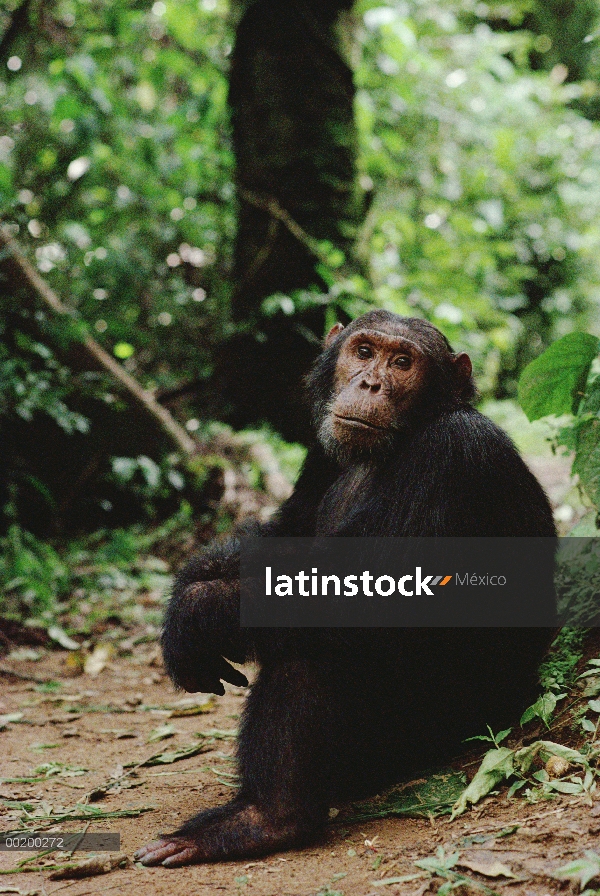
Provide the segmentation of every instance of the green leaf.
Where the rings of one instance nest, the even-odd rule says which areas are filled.
[[[578,859],[558,869],[553,875],[556,878],[578,879],[581,891],[585,888],[588,882],[594,878],[600,876],[600,856],[590,850],[586,850],[583,858]]]
[[[513,728],[509,728],[498,732],[494,739],[496,744],[500,744],[511,732]]]
[[[515,752],[505,747],[500,747],[486,753],[480,767],[472,780],[455,804],[452,813],[451,820],[464,812],[469,804],[473,805],[489,793],[501,781],[508,778],[513,773]]]
[[[460,859],[460,853],[456,852],[446,855],[445,851],[442,846],[436,849],[436,857],[427,857],[421,860],[415,861],[414,865],[433,874],[446,872],[452,869]]]
[[[597,337],[584,333],[571,333],[554,342],[545,352],[526,367],[520,377],[518,392],[519,401],[530,421],[552,414],[557,416],[567,413],[576,413],[583,395],[591,365],[599,350],[599,341]]]
[[[528,773],[535,760],[540,757],[544,764],[549,756],[557,756],[572,764],[577,764],[587,768],[589,765],[584,756],[578,751],[560,744],[548,741],[536,741],[534,743],[522,748],[515,753],[514,762],[515,770],[524,775]]]
[[[582,783],[574,783],[563,781],[547,781],[547,787],[561,793],[574,795],[582,793],[584,788]]]
[[[517,780],[511,785],[506,796],[510,799],[514,794],[528,783],[526,780]]]
[[[557,703],[558,698],[555,694],[548,692],[543,695],[531,706],[526,709],[520,720],[521,727],[534,718],[540,718],[548,728],[551,718]]]
[[[580,484],[597,507],[600,500],[600,419],[595,417],[588,420],[582,421],[581,425],[577,427],[576,436],[576,453],[572,471],[579,476]]]

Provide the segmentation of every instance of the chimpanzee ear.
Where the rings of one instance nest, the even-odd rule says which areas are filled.
[[[453,360],[457,378],[459,382],[464,383],[472,377],[472,363],[470,358],[465,352],[461,352],[454,355]]]
[[[324,340],[325,347],[329,347],[336,337],[341,333],[344,328],[344,325],[338,322],[331,328]]]

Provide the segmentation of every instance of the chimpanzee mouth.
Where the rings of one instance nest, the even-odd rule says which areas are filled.
[[[349,416],[343,416],[335,414],[336,419],[346,425],[349,425],[356,428],[361,428],[383,432],[387,431],[385,427],[375,424],[360,418]]]

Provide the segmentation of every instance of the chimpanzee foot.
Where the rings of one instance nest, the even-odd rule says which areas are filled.
[[[225,806],[203,812],[188,821],[177,831],[139,849],[133,858],[148,866],[161,864],[167,868],[190,864],[259,856],[298,845],[303,839],[297,826],[283,824],[277,825],[255,806],[247,803],[231,803]]]
[[[206,861],[197,845],[191,838],[177,838],[153,841],[135,852],[134,858],[147,866],[163,864],[168,867],[172,867]]]

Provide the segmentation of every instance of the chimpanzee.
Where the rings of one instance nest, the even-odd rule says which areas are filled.
[[[330,808],[374,793],[457,751],[462,740],[491,726],[510,724],[534,693],[537,667],[549,640],[547,630],[529,628],[337,628],[241,629],[239,619],[239,543],[235,539],[211,546],[179,573],[161,636],[166,667],[175,684],[189,691],[224,693],[221,679],[242,687],[247,679],[229,664],[255,660],[260,670],[245,705],[238,744],[240,791],[229,804],[202,811],[170,835],[137,851],[143,864],[171,866],[255,856],[309,842],[325,826]],[[475,393],[470,360],[465,353],[454,353],[445,337],[429,322],[377,310],[329,331],[323,351],[306,381],[318,440],[309,451],[294,492],[273,521],[260,528],[263,536],[555,536],[549,500],[506,435],[470,405]]]

